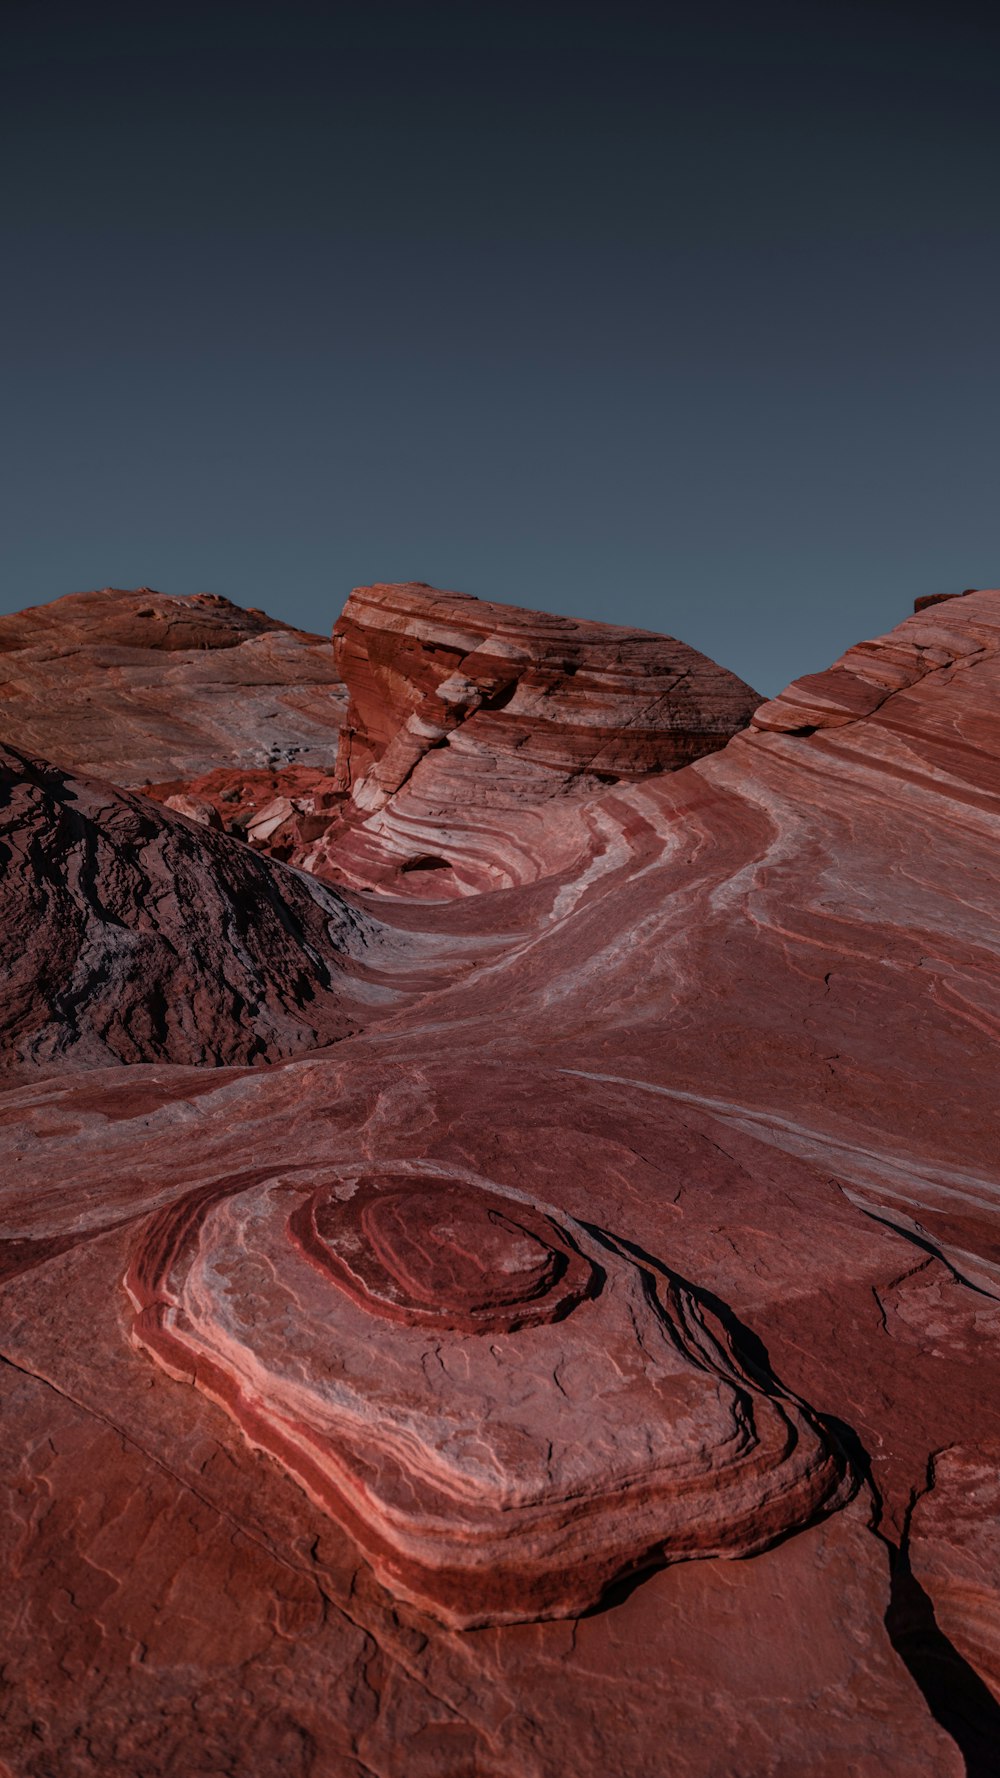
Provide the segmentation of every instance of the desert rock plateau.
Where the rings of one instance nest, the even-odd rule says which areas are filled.
[[[0,1769],[13,1778],[986,1778],[1000,1772],[1000,590],[935,600],[770,701],[682,641],[405,584],[356,589],[329,639],[215,598],[105,589],[0,618],[0,1192],[0,1383],[3,1393]]]

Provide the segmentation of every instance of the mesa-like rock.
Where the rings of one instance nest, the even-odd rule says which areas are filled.
[[[1000,1366],[995,1047],[1000,1018],[1000,935],[993,891],[1000,826],[1000,591],[937,602],[767,703],[683,644],[409,586],[355,592],[335,629],[341,741],[259,800],[221,801],[251,758],[146,754],[138,781],[67,748],[71,694],[10,737],[3,839],[5,928],[1,1315],[6,1442],[3,1754],[16,1777],[252,1772],[255,1778],[559,1778],[986,1777],[1000,1744],[995,1534]],[[286,646],[289,699],[309,641]]]
[[[132,1337],[167,1369],[223,1404],[256,1446],[273,1454],[319,1506],[349,1530],[387,1589],[454,1629],[576,1616],[597,1603],[610,1583],[655,1559],[751,1553],[850,1497],[847,1455],[810,1414],[741,1360],[707,1305],[668,1273],[640,1265],[610,1239],[461,1170],[448,1175],[401,1160],[387,1174],[335,1175],[302,1195],[294,1176],[238,1179],[199,1199],[197,1225],[189,1199],[157,1214],[139,1236],[125,1281],[136,1312]]]

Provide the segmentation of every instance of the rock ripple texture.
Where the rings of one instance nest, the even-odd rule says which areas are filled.
[[[467,1174],[443,1179],[396,1164],[385,1180],[331,1181],[301,1205],[293,1181],[271,1181],[158,1215],[144,1232],[126,1279],[135,1308],[134,1335],[174,1376],[192,1381],[227,1408],[252,1442],[277,1457],[317,1503],[353,1532],[386,1587],[455,1628],[577,1615],[597,1601],[607,1584],[656,1559],[753,1552],[847,1496],[844,1459],[803,1410],[748,1377],[706,1306],[674,1280],[640,1268],[609,1241]]]
[[[565,1778],[993,1778],[999,1741],[996,1539],[1000,1344],[996,1047],[1000,1024],[1000,592],[939,601],[758,709],[726,745],[670,770],[668,708],[650,725],[630,666],[601,756],[581,757],[575,695],[586,661],[542,697],[554,719],[463,754],[466,725],[503,719],[563,624],[504,610],[518,686],[487,693],[391,787],[394,737],[454,675],[428,589],[381,589],[338,645],[355,712],[337,778],[273,780],[255,807],[246,766],[219,761],[211,788],[157,771],[158,795],[192,799],[173,810],[68,767],[61,710],[7,758],[8,1079],[0,1098],[0,1394],[3,1416],[0,1746],[15,1778],[218,1778]],[[502,620],[459,600],[462,664]],[[248,813],[249,845],[213,827],[205,805]],[[342,890],[267,857],[271,843],[337,877]],[[142,1027],[149,983],[165,1013]],[[623,635],[586,630],[611,658]]]

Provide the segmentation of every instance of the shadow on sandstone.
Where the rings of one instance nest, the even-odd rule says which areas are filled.
[[[967,1778],[996,1778],[1000,1767],[1000,1707],[983,1680],[937,1625],[933,1601],[912,1572],[908,1548],[908,1521],[898,1544],[880,1529],[884,1502],[873,1476],[871,1457],[857,1431],[837,1415],[810,1410],[831,1445],[840,1449],[851,1473],[871,1498],[871,1530],[888,1551],[890,1598],[884,1621],[889,1641],[923,1696],[933,1718],[954,1740],[966,1763]],[[764,1343],[717,1294],[689,1282],[639,1245],[620,1237],[614,1243],[596,1226],[587,1224],[588,1232],[603,1245],[617,1245],[628,1252],[640,1269],[673,1281],[706,1306],[725,1329],[745,1373],[761,1392],[778,1398],[795,1395],[784,1388],[774,1372]],[[585,1616],[598,1616],[623,1603],[655,1570],[657,1563],[647,1563],[609,1588]],[[804,1526],[793,1526],[774,1537],[772,1548],[801,1532]],[[813,1523],[829,1515],[821,1509]],[[934,1252],[930,1243],[916,1242]],[[655,1303],[655,1287],[649,1295]]]

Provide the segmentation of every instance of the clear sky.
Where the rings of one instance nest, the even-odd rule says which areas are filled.
[[[3,0],[0,153],[5,188],[0,603],[7,610],[101,584],[216,591],[317,630],[330,628],[352,584],[414,577],[495,599],[674,632],[768,692],[907,615],[917,594],[1000,583],[1000,8],[912,4],[661,4],[307,3]]]

